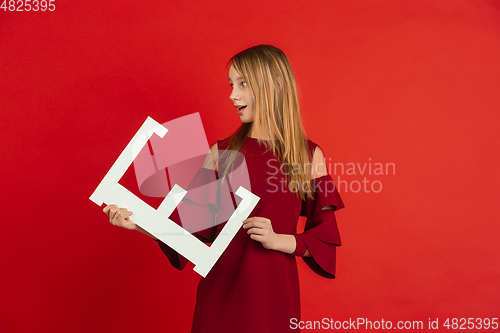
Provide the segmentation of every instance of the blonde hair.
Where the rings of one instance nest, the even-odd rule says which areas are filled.
[[[250,89],[255,101],[255,113],[253,123],[243,123],[229,138],[228,148],[224,153],[228,155],[223,167],[223,179],[229,172],[229,168],[234,164],[237,154],[245,139],[251,132],[269,139],[264,141],[266,146],[279,160],[284,170],[287,174],[288,187],[304,200],[307,195],[313,199],[310,182],[311,178],[311,170],[306,171],[306,166],[310,166],[312,157],[309,152],[306,135],[303,127],[300,113],[295,80],[291,67],[285,55],[279,48],[269,45],[257,45],[240,52],[232,57],[228,63],[228,67],[232,65],[244,79]],[[297,170],[294,166],[299,166],[299,172]]]

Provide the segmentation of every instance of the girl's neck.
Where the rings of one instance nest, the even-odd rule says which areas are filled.
[[[248,133],[248,137],[259,140],[270,140],[269,136],[267,136],[257,132],[258,131],[251,130],[249,134]]]

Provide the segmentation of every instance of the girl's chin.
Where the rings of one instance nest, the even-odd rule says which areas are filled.
[[[252,123],[253,121],[253,119],[246,119],[245,117],[241,117],[240,119],[242,122],[243,123]]]

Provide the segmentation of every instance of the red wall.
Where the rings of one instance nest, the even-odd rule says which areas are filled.
[[[225,63],[235,53],[254,44],[271,43],[283,49],[293,66],[299,86],[302,111],[307,134],[322,146],[339,186],[346,208],[337,213],[343,244],[338,252],[337,279],[324,280],[299,262],[304,320],[364,318],[371,320],[440,320],[440,325],[448,318],[500,318],[499,212],[499,150],[500,5],[497,0],[397,1],[255,1],[243,3],[232,1],[57,1],[54,12],[0,12],[0,88],[2,185],[0,328],[0,332],[119,332],[158,331],[187,332],[193,312],[198,275],[189,267],[181,273],[172,268],[154,241],[142,235],[111,226],[102,212],[88,197],[148,115],[161,122],[199,111],[210,143],[229,134],[240,124],[230,101]],[[372,164],[372,172],[351,174],[338,168],[334,174],[334,163]],[[394,163],[388,174],[374,174],[376,163]],[[357,189],[364,180],[370,193]]]

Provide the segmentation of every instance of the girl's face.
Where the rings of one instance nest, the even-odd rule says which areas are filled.
[[[232,88],[232,91],[229,97],[232,100],[240,119],[243,123],[248,123],[253,122],[254,118],[255,108],[255,104],[253,96],[249,86],[248,85],[234,67],[231,65],[229,72],[229,81]]]

